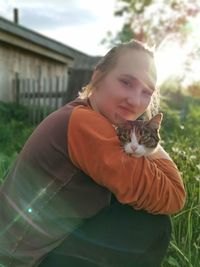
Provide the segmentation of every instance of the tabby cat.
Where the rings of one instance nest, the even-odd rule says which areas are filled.
[[[159,131],[161,123],[163,117],[162,113],[158,113],[148,121],[138,120],[132,121],[128,121],[125,123],[121,124],[116,128],[117,134],[122,145],[126,153],[136,157],[147,156],[155,151],[158,145],[160,138]]]

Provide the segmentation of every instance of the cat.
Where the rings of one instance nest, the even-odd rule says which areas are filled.
[[[126,153],[132,156],[137,157],[147,156],[151,154],[156,151],[156,149],[160,140],[160,136],[159,133],[161,122],[163,117],[163,113],[159,113],[147,121],[142,120],[128,121],[126,122],[117,126],[116,129],[117,134],[125,152]]]

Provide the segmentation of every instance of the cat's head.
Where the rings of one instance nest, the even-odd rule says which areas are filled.
[[[154,152],[158,144],[160,139],[159,132],[160,127],[163,116],[162,113],[159,113],[147,121],[138,120],[134,121],[128,121],[125,123],[118,125],[117,129],[116,129],[120,140],[125,152],[136,157],[146,156]]]

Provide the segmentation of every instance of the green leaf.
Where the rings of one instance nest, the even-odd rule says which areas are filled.
[[[169,256],[169,259],[168,257],[167,261],[171,266],[181,267],[180,266],[176,259],[171,256]]]

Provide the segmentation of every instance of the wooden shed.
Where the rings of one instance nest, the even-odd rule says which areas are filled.
[[[45,94],[48,96],[47,92],[51,91],[51,95],[55,96],[54,102],[59,106],[74,97],[81,88],[81,86],[86,85],[91,76],[92,70],[100,57],[96,57],[90,56],[82,52],[35,32],[7,19],[0,17],[0,100],[7,101],[16,101],[16,84],[18,90],[20,89],[21,94],[18,98],[20,97],[20,101],[24,100],[23,104],[30,104],[30,100],[28,99],[27,87],[33,98],[33,96],[40,98],[40,102]],[[53,105],[52,100],[50,105]]]

